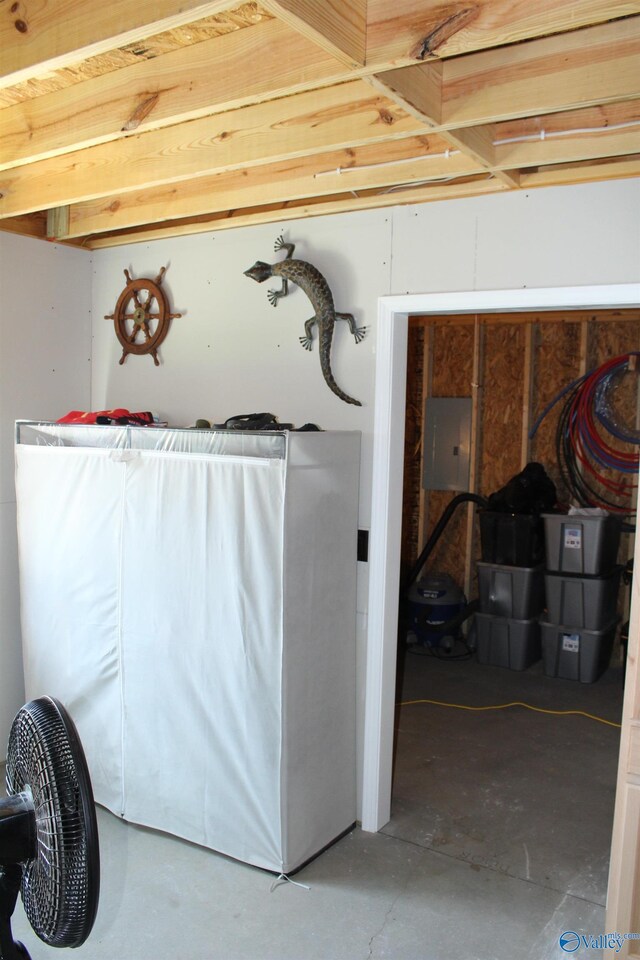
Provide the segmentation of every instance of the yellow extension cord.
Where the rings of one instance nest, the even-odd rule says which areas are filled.
[[[449,703],[439,701],[430,699],[417,699],[398,703],[397,706],[406,706],[420,704],[430,704],[470,711],[483,711],[498,710],[516,707],[521,707],[536,712],[558,716],[566,716],[570,715],[581,716],[615,728],[620,728],[621,724],[613,722],[589,713],[579,710],[552,710],[538,707],[519,701],[496,705],[484,706],[473,706]]]

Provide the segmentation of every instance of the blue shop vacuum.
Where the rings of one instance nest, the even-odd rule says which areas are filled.
[[[478,600],[468,603],[462,590],[449,575],[436,573],[422,577],[421,572],[457,507],[464,503],[473,502],[485,508],[488,500],[476,494],[462,493],[455,497],[446,507],[404,583],[402,595],[406,628],[415,639],[411,646],[422,648],[423,652],[449,659],[466,658],[472,654],[472,645],[463,637],[462,626],[478,608]],[[464,650],[463,654],[456,654],[461,644]]]
[[[463,591],[448,574],[433,574],[420,579],[411,584],[406,597],[408,613],[408,626],[419,644],[433,648],[441,648],[445,651],[452,651],[455,641],[460,638],[461,623],[458,618],[467,605]]]

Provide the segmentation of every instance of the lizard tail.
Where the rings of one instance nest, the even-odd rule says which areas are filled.
[[[321,364],[321,369],[325,380],[331,391],[346,403],[355,405],[362,406],[361,402],[345,393],[337,384],[334,378],[331,370],[328,352],[321,352],[320,358]]]

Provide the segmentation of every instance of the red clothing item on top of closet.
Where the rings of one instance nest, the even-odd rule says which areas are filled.
[[[154,418],[152,413],[148,411],[133,413],[123,408],[116,408],[109,410],[88,412],[78,411],[71,411],[57,421],[59,423],[82,424],[111,423],[126,425],[146,425],[154,423]]]

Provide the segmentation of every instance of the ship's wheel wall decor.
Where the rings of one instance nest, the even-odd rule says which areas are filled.
[[[105,316],[105,319],[112,319],[117,337],[124,350],[119,363],[123,364],[128,354],[142,355],[148,353],[152,355],[155,366],[159,365],[157,350],[166,337],[172,319],[182,317],[181,313],[171,313],[167,297],[161,285],[166,270],[163,266],[155,280],[144,278],[133,279],[126,268],[124,272],[127,283],[119,297],[113,314]]]

